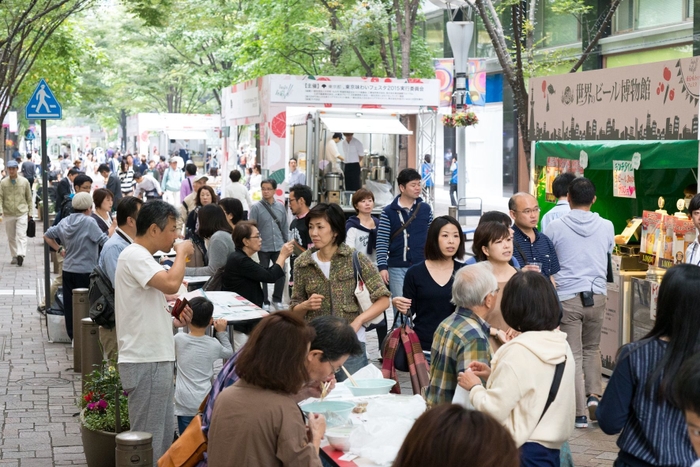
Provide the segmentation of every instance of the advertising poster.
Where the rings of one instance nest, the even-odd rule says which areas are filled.
[[[436,78],[439,80],[440,94],[439,107],[452,107],[452,99],[454,75],[453,71],[454,69],[454,58],[441,58],[433,60]]]
[[[631,161],[619,161],[613,160],[613,197],[636,198],[635,179],[633,167]]]

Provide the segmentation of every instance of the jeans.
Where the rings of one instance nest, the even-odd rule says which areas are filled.
[[[351,375],[369,364],[366,354],[366,343],[360,342],[362,350],[361,354],[357,356],[350,356],[346,361],[344,365],[345,368]],[[347,377],[344,371],[341,370],[335,375],[338,382],[344,381]]]
[[[403,297],[403,286],[406,273],[409,268],[388,267],[389,277],[389,287],[392,297]],[[396,318],[398,315],[398,310],[394,307],[394,323],[396,322]],[[395,328],[396,324],[394,324]]]
[[[458,204],[457,196],[458,190],[458,185],[456,184],[450,184],[450,193],[451,205],[453,206],[457,206]]]
[[[279,256],[279,251],[268,252],[260,251],[258,253],[260,261],[260,265],[267,268],[276,262]],[[284,288],[286,277],[283,276],[274,283],[274,288],[272,298],[272,302],[282,302]],[[263,283],[263,291],[264,303],[269,303],[268,294],[268,289],[267,284]]]
[[[178,414],[177,418],[178,428],[178,432],[179,436],[183,436],[182,435],[191,422],[193,420],[194,416],[179,416]]]
[[[560,467],[560,450],[550,449],[538,443],[531,442],[527,442],[520,447],[520,467]]]
[[[583,307],[579,294],[571,299],[562,301],[563,316],[560,327],[561,331],[567,334],[567,340],[571,348],[575,361],[576,416],[588,416],[586,400],[586,394],[602,395],[602,366],[600,348],[601,329],[604,317],[606,297],[600,294],[595,294],[593,307]]]
[[[65,322],[66,330],[68,335],[72,340],[74,335],[73,322],[73,289],[82,288],[89,289],[90,281],[90,273],[73,273],[63,270],[62,274],[63,280],[63,299]]]

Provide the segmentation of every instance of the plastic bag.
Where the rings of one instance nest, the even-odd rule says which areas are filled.
[[[350,434],[350,452],[359,456],[367,459],[379,465],[391,465],[395,459],[403,442],[415,421],[404,418],[398,418],[395,416],[391,417],[374,419],[359,426]]]
[[[371,181],[373,180],[366,180],[366,189],[373,193],[375,198],[375,206],[382,206],[390,204],[393,201],[394,197],[391,192],[392,185],[390,183]]]

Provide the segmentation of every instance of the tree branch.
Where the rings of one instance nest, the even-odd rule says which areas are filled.
[[[597,45],[607,26],[610,22],[616,10],[621,2],[621,0],[613,0],[609,10],[606,15],[596,34],[583,52],[581,56],[571,69],[570,73],[576,72],[582,65],[588,57],[591,52]]]

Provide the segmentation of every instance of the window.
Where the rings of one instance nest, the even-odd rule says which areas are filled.
[[[554,47],[564,45],[573,44],[581,40],[579,22],[575,16],[567,13],[563,14],[558,14],[552,11],[551,1],[544,0],[538,9],[536,17],[537,17],[535,28],[536,40],[543,38],[546,39],[539,45],[542,47]]]
[[[438,17],[430,18],[425,21],[425,40],[432,57],[443,57],[445,53],[444,34],[444,19],[442,15]]]
[[[693,14],[693,0],[666,0],[662,1],[654,0],[623,0],[616,11],[614,25],[615,29],[615,33],[620,33],[680,23],[687,20],[692,20]]]

